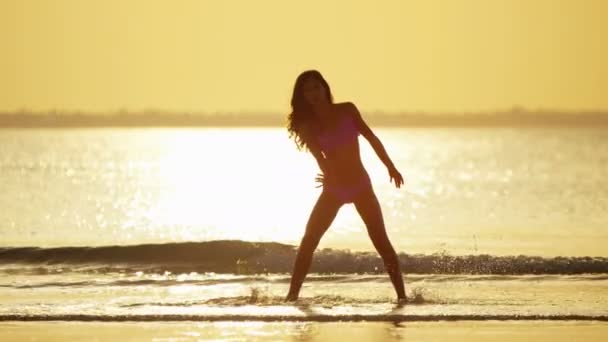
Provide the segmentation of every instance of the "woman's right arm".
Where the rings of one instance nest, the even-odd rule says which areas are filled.
[[[315,158],[320,169],[324,175],[327,175],[327,171],[328,171],[327,167],[327,163],[325,158],[320,149],[318,146],[309,146],[309,149],[311,153]]]
[[[329,169],[327,165],[327,161],[323,154],[318,146],[308,146],[311,153],[315,158],[321,171],[322,172],[316,176],[315,180],[320,183],[317,187],[323,186],[329,179],[329,175],[328,173]]]
[[[321,171],[326,175],[328,170],[327,169],[327,165],[325,157],[322,151],[320,146],[314,138],[315,135],[311,126],[307,125],[303,125],[302,133],[306,136],[307,144],[308,149],[314,157]]]

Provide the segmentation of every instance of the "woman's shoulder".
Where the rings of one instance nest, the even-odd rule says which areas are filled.
[[[349,117],[353,119],[356,119],[359,114],[359,112],[356,106],[353,102],[347,101],[349,102],[345,102],[335,103],[334,105],[337,110],[342,116]]]
[[[352,110],[356,108],[355,104],[353,102],[347,101],[345,102],[334,103],[334,106],[339,109],[346,110]]]

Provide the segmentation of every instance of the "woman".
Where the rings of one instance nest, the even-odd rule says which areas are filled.
[[[374,246],[381,256],[397,295],[398,303],[405,303],[406,297],[398,257],[387,236],[380,205],[375,194],[369,177],[360,159],[358,136],[360,134],[367,139],[380,159],[387,167],[390,179],[398,189],[404,182],[402,176],[393,164],[380,141],[364,121],[354,103],[334,103],[329,85],[317,70],[308,70],[299,75],[295,83],[291,100],[292,112],[289,116],[288,129],[299,149],[309,150],[315,158],[321,171],[316,180],[324,187],[309,217],[297,254],[286,300],[294,301],[298,298],[301,286],[310,267],[312,256],[322,236],[332,223],[342,205],[346,203],[353,203],[365,224]]]

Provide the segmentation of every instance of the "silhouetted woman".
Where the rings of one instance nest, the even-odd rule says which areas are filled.
[[[393,181],[398,189],[403,183],[403,178],[390,159],[381,142],[364,121],[355,105],[351,102],[334,103],[329,85],[317,70],[308,70],[299,75],[296,80],[291,101],[292,112],[289,116],[288,130],[299,148],[310,151],[315,158],[321,171],[316,180],[321,183],[323,189],[310,214],[296,257],[289,290],[286,299],[292,301],[298,298],[301,286],[309,270],[313,254],[322,236],[332,223],[342,205],[353,202],[366,227],[374,246],[381,256],[400,303],[405,303],[406,297],[398,257],[387,235],[380,206],[367,173],[360,158],[358,135],[365,137],[388,170],[390,181]]]

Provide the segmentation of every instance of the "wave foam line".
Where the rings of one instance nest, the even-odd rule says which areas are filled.
[[[89,322],[93,321],[108,322],[160,322],[183,321],[197,321],[216,322],[223,321],[242,322],[246,321],[277,322],[285,321],[298,322],[357,322],[361,321],[372,322],[425,322],[448,321],[487,321],[491,320],[502,321],[595,321],[608,322],[608,315],[595,316],[581,315],[460,315],[404,315],[400,314],[378,315],[355,314],[349,315],[308,315],[304,316],[288,315],[173,315],[111,315],[58,314],[60,315],[0,315],[0,321],[18,321],[22,322],[43,321],[58,321]]]

